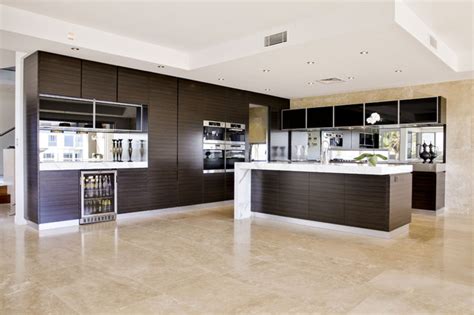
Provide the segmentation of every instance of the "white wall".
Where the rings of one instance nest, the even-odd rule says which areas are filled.
[[[15,72],[3,70],[0,70],[0,134],[11,128],[15,126],[15,100],[14,77]],[[11,145],[14,145],[15,140],[15,136],[14,131],[2,137],[0,137],[0,175],[3,175],[3,154],[1,154],[4,148],[6,148]]]

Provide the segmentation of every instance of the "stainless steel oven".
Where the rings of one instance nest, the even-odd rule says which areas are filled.
[[[204,121],[203,122],[203,143],[214,144],[224,144],[225,136],[226,126],[225,122],[211,121],[206,120]]]
[[[234,170],[234,164],[237,162],[245,162],[245,144],[227,144],[225,148],[225,160],[226,172],[233,172]]]
[[[226,130],[225,137],[226,143],[240,144],[244,144],[245,146],[245,124],[233,123],[226,123]]]
[[[203,143],[203,173],[221,173],[225,172],[225,145],[220,144]]]

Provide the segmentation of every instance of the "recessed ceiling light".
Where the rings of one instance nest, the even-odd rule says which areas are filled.
[[[313,85],[315,83],[313,82],[307,82],[308,85]]]
[[[268,88],[265,88],[265,92],[266,90],[267,92],[272,90]]]
[[[75,38],[75,34],[72,32],[70,32],[67,34],[67,38],[70,40],[74,40]]]
[[[306,63],[309,65],[311,65],[315,64],[315,61],[307,61]]]
[[[359,54],[363,55],[367,55],[369,52],[365,50],[359,52],[361,53]]]
[[[396,69],[395,71],[396,73],[400,73],[403,71],[400,69]]]
[[[80,49],[76,47],[72,47],[71,50],[75,51],[79,51]]]
[[[356,78],[353,76],[349,76],[348,75],[347,80],[353,80]]]
[[[161,68],[165,68],[165,66],[163,65],[157,65],[157,67],[163,69]]]
[[[218,78],[218,81],[224,81],[224,78]]]
[[[265,73],[267,73],[271,71],[268,69],[265,69],[261,70]]]

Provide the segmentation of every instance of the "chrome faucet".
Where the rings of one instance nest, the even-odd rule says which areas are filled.
[[[327,140],[323,140],[321,145],[322,149],[321,158],[321,164],[329,164],[329,141]]]

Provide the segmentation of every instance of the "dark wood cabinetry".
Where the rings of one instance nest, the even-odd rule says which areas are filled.
[[[225,190],[226,186],[224,185],[225,181],[225,173],[216,173],[214,174],[203,174],[203,202],[206,203],[213,202],[222,201],[226,199],[226,192]]]
[[[381,210],[387,209],[389,200],[388,190],[389,184],[389,176],[354,175],[350,176],[346,175],[344,189],[345,202],[344,206],[345,218],[345,224],[352,226],[374,229],[380,229],[388,231],[388,212]]]
[[[334,126],[337,127],[356,126],[360,126],[364,125],[364,114],[363,116],[364,108],[364,104],[355,104],[353,105],[343,105],[334,107]]]
[[[280,172],[279,201],[279,205],[275,214],[280,215],[297,218],[308,219],[309,190],[309,173],[299,172]]]
[[[345,208],[343,195],[344,197],[345,175],[339,174],[311,173],[309,176],[309,206],[308,219],[324,222],[338,224],[344,224],[344,210]]]
[[[148,210],[151,210],[150,206],[149,195],[150,197],[148,186],[148,169],[119,169],[117,172],[117,195],[118,199],[117,203],[118,213],[123,213]]]
[[[411,174],[389,175],[381,176],[373,175],[334,174],[301,172],[252,170],[251,211],[257,212],[337,224],[383,231],[390,231],[411,222],[411,208],[410,204],[411,186]]]
[[[39,181],[40,189],[39,200],[40,214],[38,223],[47,223],[51,222],[78,219],[80,218],[80,171],[48,171],[46,172],[40,172]]]
[[[365,121],[374,113],[380,114],[381,120],[373,125],[385,125],[398,124],[398,101],[385,101],[387,102],[367,103],[365,105]],[[369,126],[371,124],[365,123]]]
[[[413,172],[413,178],[412,183],[413,187],[412,202],[412,207],[415,209],[430,210],[434,211],[443,208],[445,205],[445,172]]]
[[[173,77],[164,76],[156,74],[151,74],[149,78],[149,88],[148,125],[148,135],[149,139],[148,146],[148,164],[151,169],[162,170],[177,170],[178,140],[178,80]]]
[[[334,109],[333,107],[318,107],[314,108],[307,108],[307,128],[316,128],[333,127]]]
[[[139,104],[149,104],[149,98],[148,73],[142,71],[131,69],[118,67],[117,98],[118,102],[130,103]]]
[[[252,171],[251,184],[252,189],[251,202],[251,207],[252,211],[270,214],[275,214],[278,210],[279,206],[280,190],[280,172],[276,171]]]
[[[47,53],[39,52],[39,61],[38,65],[39,77],[39,93],[46,94],[50,94],[73,97],[81,97],[81,60],[75,58],[59,55]]]
[[[235,179],[234,173],[226,173],[225,176],[225,188],[226,200],[230,200],[234,199],[234,177]]]
[[[177,170],[173,169],[167,170],[157,169],[152,166],[149,166],[147,174],[148,186],[148,209],[158,209],[174,207],[178,204],[178,177]]]
[[[117,67],[115,66],[83,60],[82,63],[82,76],[81,80],[82,84],[82,98],[94,99],[113,102],[117,101]]]
[[[228,122],[246,124],[244,125],[248,126],[249,116],[249,103],[246,91],[244,91],[233,89],[227,89],[226,110],[226,116],[225,121]]]
[[[202,169],[178,169],[178,205],[181,206],[199,204],[203,202],[203,174]]]

